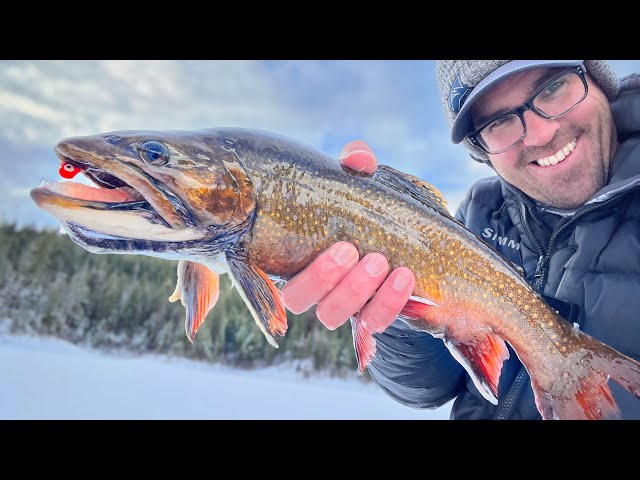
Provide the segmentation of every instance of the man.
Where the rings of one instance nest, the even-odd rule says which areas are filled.
[[[456,218],[512,262],[522,267],[527,281],[567,320],[578,323],[582,330],[634,359],[640,359],[640,156],[640,75],[618,80],[607,61],[539,61],[456,60],[436,62],[440,94],[454,144],[462,142],[473,159],[486,163],[499,175],[475,183],[457,210]],[[377,354],[368,368],[371,375],[392,398],[416,408],[436,408],[456,397],[451,414],[452,419],[539,419],[529,378],[513,350],[503,366],[499,386],[497,407],[485,400],[461,366],[451,356],[441,340],[411,329],[395,318],[411,294],[415,282],[412,273],[402,266],[387,276],[389,266],[381,254],[370,254],[359,260],[356,248],[342,241],[334,245],[284,287],[282,295],[287,307],[299,313],[318,303],[317,316],[329,329],[337,328],[358,310],[368,324],[376,327]],[[340,162],[353,169],[373,173],[378,163],[366,143],[359,141],[346,145]],[[640,402],[612,381],[610,387],[625,419],[640,419]]]

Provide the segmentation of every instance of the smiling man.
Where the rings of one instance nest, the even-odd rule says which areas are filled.
[[[511,262],[522,267],[526,279],[566,320],[578,324],[582,330],[634,359],[640,359],[640,107],[640,75],[618,79],[606,60],[450,60],[437,62],[436,73],[444,112],[452,129],[452,142],[462,143],[474,160],[488,164],[498,175],[473,184],[455,217]],[[369,367],[371,375],[392,398],[415,408],[437,408],[455,397],[451,417],[455,419],[539,419],[528,374],[513,351],[503,366],[498,391],[498,406],[485,400],[462,367],[453,358],[441,340],[411,329],[395,318],[411,295],[414,279],[405,267],[390,272],[382,254],[379,265],[371,269],[371,259],[359,260],[356,248],[339,242],[284,287],[283,298],[289,309],[299,313],[318,303],[317,317],[330,328],[335,328],[357,314],[381,333],[376,336],[377,353]],[[358,140],[345,146],[340,162],[355,170],[374,173],[378,161],[366,143]],[[640,419],[640,402],[610,382],[610,387],[624,419]],[[330,263],[343,274],[323,283],[321,273]],[[323,308],[323,301],[330,292],[333,305],[341,308]],[[352,295],[357,284],[361,294]]]

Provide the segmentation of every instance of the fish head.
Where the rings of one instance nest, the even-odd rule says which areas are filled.
[[[31,191],[31,197],[39,207],[56,217],[72,239],[90,251],[102,253],[132,250],[161,253],[157,255],[169,258],[168,254],[183,251],[221,248],[220,239],[239,232],[251,218],[256,205],[252,183],[231,148],[225,148],[224,142],[205,142],[205,136],[196,132],[123,131],[63,139],[55,147],[55,152],[62,162],[82,171],[96,186],[91,186],[76,182],[46,182]]]

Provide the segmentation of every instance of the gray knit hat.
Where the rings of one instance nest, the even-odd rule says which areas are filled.
[[[436,62],[436,75],[444,113],[452,129],[451,140],[456,144],[462,142],[474,160],[481,162],[489,162],[487,154],[466,139],[466,135],[472,132],[472,124],[469,112],[471,105],[488,89],[511,74],[539,67],[569,67],[584,64],[588,72],[597,83],[610,101],[617,97],[619,90],[619,80],[608,61],[604,60],[441,60]]]

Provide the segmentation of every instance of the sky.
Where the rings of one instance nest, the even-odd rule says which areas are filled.
[[[134,356],[125,352],[110,354],[84,349],[58,339],[4,335],[0,334],[0,420],[17,419],[44,420],[323,420],[448,420],[451,403],[434,410],[420,410],[404,406],[389,397],[373,383],[366,384],[358,380],[323,377],[304,378],[291,369],[273,368],[250,371],[162,356]]]
[[[292,61],[153,61],[149,60],[103,61],[19,61],[0,61],[0,196],[0,220],[41,227],[58,227],[53,217],[38,209],[29,197],[29,191],[44,178],[58,179],[59,162],[53,152],[54,144],[66,137],[120,130],[183,130],[222,127],[241,127],[262,129],[299,139],[337,158],[341,149],[349,140],[362,139],[372,146],[380,162],[417,176],[440,188],[453,212],[473,181],[493,174],[492,170],[471,160],[462,146],[450,144],[448,126],[443,115],[435,81],[434,61],[384,61],[380,60]],[[616,61],[612,62],[617,73],[622,76],[640,70],[640,60]]]

